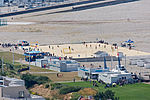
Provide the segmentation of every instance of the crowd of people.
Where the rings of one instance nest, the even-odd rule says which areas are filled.
[[[10,48],[10,51],[12,51],[12,48],[10,47],[14,47],[15,51],[16,49],[17,51],[18,47],[16,44],[8,43],[0,43],[0,46],[3,48]]]
[[[4,48],[15,46],[18,46],[16,44],[6,43],[0,43],[0,45]]]

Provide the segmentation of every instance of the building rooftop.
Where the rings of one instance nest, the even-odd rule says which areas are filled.
[[[25,85],[24,80],[13,78],[6,77],[4,76],[0,76],[0,80],[1,86],[0,84],[1,87],[5,87],[12,86],[10,87],[17,86],[24,86]]]

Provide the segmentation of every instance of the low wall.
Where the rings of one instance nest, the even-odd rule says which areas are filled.
[[[104,61],[104,57],[95,57],[91,58],[72,58],[72,59],[77,61],[80,62],[103,62]],[[106,57],[106,61],[111,61],[111,56],[106,56],[105,59]],[[114,56],[112,57],[113,61],[118,61],[118,58]],[[122,58],[119,59],[122,60]]]

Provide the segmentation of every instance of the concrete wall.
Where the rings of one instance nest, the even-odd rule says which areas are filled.
[[[104,61],[104,57],[97,57],[93,58],[73,58],[73,60],[75,60],[79,62],[103,62]],[[111,56],[106,56],[105,59],[106,57],[106,61],[111,61]],[[118,58],[114,56],[112,57],[113,59],[113,61],[118,61]],[[120,60],[122,60],[121,57]]]
[[[67,64],[67,71],[78,71],[78,67],[80,67],[80,64]]]
[[[20,91],[24,91],[24,97],[26,98],[30,98],[30,94],[29,93],[24,86],[18,86],[14,87],[3,87],[2,90],[2,94],[3,92],[2,96],[4,97],[13,98],[19,98],[19,93]]]

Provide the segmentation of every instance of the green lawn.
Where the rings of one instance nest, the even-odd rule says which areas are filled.
[[[7,62],[8,62],[12,63],[13,59],[13,54],[10,52],[0,52],[0,58],[3,57],[4,57],[4,61]],[[14,53],[14,60],[19,60],[20,58],[24,59],[24,56],[23,55]]]
[[[77,82],[73,83],[73,82],[71,83],[63,83],[63,84],[71,86],[75,86],[88,87],[96,89],[97,90],[102,92],[107,90],[108,89],[109,89],[115,92],[115,95],[121,99],[119,100],[150,100],[150,94],[149,96],[150,90],[150,86],[149,84],[139,83],[126,85],[122,87],[118,86],[117,87],[109,88],[105,89],[104,86],[106,85],[99,84],[98,83],[99,87],[93,87],[92,84],[93,83],[87,82]]]
[[[0,52],[0,60],[3,56],[4,58],[4,62],[11,63],[12,65],[13,60],[13,56],[12,52]],[[33,72],[39,72],[50,71],[52,70],[43,69],[39,67],[33,66],[31,64],[31,68],[30,71]],[[20,54],[14,53],[14,60],[19,60],[21,58],[23,61],[24,57],[24,56]],[[14,65],[20,65],[29,66],[26,64],[21,64],[18,62],[14,62]]]

